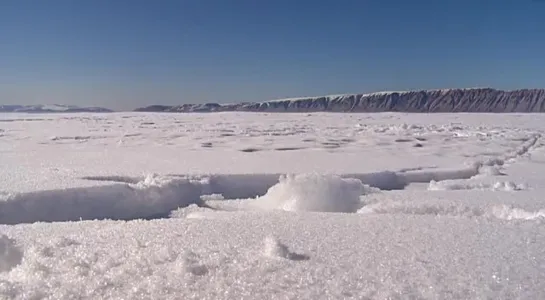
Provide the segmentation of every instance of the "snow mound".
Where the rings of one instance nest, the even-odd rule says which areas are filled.
[[[280,242],[276,237],[269,236],[265,238],[264,249],[264,255],[271,258],[278,258],[292,260],[308,260],[309,258],[308,256],[291,252],[286,245]]]
[[[278,183],[270,188],[264,196],[258,198],[256,204],[263,209],[278,209],[288,211],[336,212],[351,213],[356,212],[361,206],[360,195],[366,193],[367,186],[364,186],[359,179],[349,178],[344,178],[334,175],[304,174],[292,175],[281,176]]]
[[[0,272],[8,272],[14,268],[21,263],[23,257],[23,253],[16,245],[14,240],[10,238],[3,234],[0,238]]]
[[[428,191],[438,191],[461,190],[480,190],[503,191],[517,191],[526,189],[526,185],[522,184],[516,184],[512,182],[495,182],[494,184],[482,183],[460,182],[447,180],[443,181],[431,181],[428,186]]]
[[[498,206],[494,206],[491,211],[492,215],[497,218],[505,220],[545,220],[545,208],[538,211],[532,211],[534,212],[523,210],[525,209],[516,208],[506,205],[500,205]]]
[[[516,184],[512,182],[496,182],[496,183],[492,185],[492,190],[498,191],[496,190],[505,191],[516,191],[523,190],[527,188],[525,184]]]

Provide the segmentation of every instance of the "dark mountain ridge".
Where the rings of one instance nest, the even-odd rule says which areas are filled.
[[[163,106],[155,105],[136,109],[136,111],[173,112],[211,112],[234,111],[259,112],[390,112],[413,112],[417,113],[444,112],[492,112],[497,113],[520,112],[545,112],[545,89],[525,89],[506,91],[489,88],[472,88],[470,89],[455,89],[427,90],[396,92],[382,92],[367,94],[355,94],[335,95],[316,97],[307,97],[273,100],[261,102],[226,104],[213,103],[197,104],[185,104],[177,106]]]

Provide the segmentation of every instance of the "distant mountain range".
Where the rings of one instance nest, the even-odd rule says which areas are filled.
[[[111,112],[113,111],[105,108],[97,107],[81,107],[65,105],[59,105],[55,104],[53,105],[0,105],[0,112],[26,113],[64,113],[87,112]]]
[[[173,106],[161,105],[153,105],[135,109],[138,112],[177,112],[181,113],[202,112],[226,112],[230,111],[253,112],[413,112],[417,113],[440,112],[493,112],[497,113],[520,112],[545,112],[545,89],[526,89],[507,91],[488,88],[470,88],[463,89],[420,90],[416,91],[384,92],[365,94],[351,94],[293,98],[255,102],[246,102],[227,104],[214,103],[194,104],[185,104]],[[0,105],[0,112],[31,113],[73,113],[82,112],[103,113],[112,112],[112,110],[99,107],[83,107],[53,104],[55,105]]]
[[[319,112],[323,111],[334,112],[494,112],[498,113],[517,112],[545,112],[545,89],[525,89],[509,91],[498,90],[490,88],[472,88],[468,89],[452,89],[391,92],[382,92],[367,94],[353,94],[295,98],[275,100],[260,102],[250,102],[230,104],[209,103],[203,104],[186,104],[175,106],[154,105],[137,109],[134,111],[147,112],[211,112],[234,111],[261,112]]]

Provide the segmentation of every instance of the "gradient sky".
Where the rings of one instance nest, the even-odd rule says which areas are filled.
[[[0,0],[0,104],[58,103],[126,109],[152,104],[179,104],[183,103],[257,101],[287,97],[396,90],[482,86],[506,89],[545,87],[545,1],[531,0],[426,0],[362,0],[358,1],[259,0]]]

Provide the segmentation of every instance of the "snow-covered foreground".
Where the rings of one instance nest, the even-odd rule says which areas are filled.
[[[545,115],[439,114],[258,114],[252,113],[176,114],[127,113],[102,115],[84,114],[58,115],[0,114],[0,227],[0,299],[332,299],[485,299],[540,299],[545,297],[545,149],[542,135]]]

